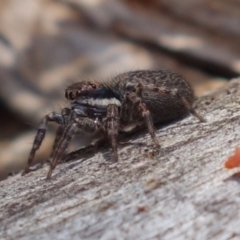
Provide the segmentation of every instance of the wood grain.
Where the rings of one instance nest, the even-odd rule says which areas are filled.
[[[17,175],[0,182],[0,235],[4,239],[170,239],[237,239],[240,235],[240,178],[236,175],[237,170],[227,171],[223,166],[225,160],[234,152],[234,148],[240,144],[240,127],[239,123],[240,111],[240,78],[231,81],[227,86],[212,94],[199,98],[196,103],[197,109],[206,119],[206,123],[201,123],[192,116],[188,116],[180,121],[158,128],[157,134],[161,147],[159,155],[151,155],[151,141],[149,135],[145,133],[140,133],[122,144],[120,148],[120,159],[118,163],[110,163],[108,156],[112,149],[106,149],[90,157],[58,165],[50,182],[45,180],[47,171],[46,167],[31,173],[25,176]]]

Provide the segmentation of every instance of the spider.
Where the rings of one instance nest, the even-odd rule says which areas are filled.
[[[59,113],[52,112],[44,117],[39,126],[24,172],[25,173],[29,172],[36,152],[40,147],[45,135],[48,122],[55,122],[59,124],[52,150],[50,168],[46,179],[50,179],[53,171],[60,159],[62,159],[69,144],[72,138],[77,132],[82,131],[88,134],[100,133],[101,137],[96,144],[108,138],[110,141],[113,153],[113,160],[118,161],[117,143],[118,135],[122,133],[132,132],[139,127],[146,125],[152,140],[156,148],[160,147],[154,128],[154,124],[176,119],[181,117],[189,112],[196,116],[200,121],[204,121],[202,117],[195,111],[192,105],[195,98],[194,93],[190,85],[182,76],[167,70],[141,70],[123,73],[108,81],[83,81],[75,83],[66,88],[65,92],[65,96],[70,102],[70,108],[65,108]],[[81,153],[82,148],[74,152]]]

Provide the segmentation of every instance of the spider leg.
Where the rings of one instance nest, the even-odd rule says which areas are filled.
[[[49,160],[52,159],[54,153],[56,148],[57,148],[59,142],[61,138],[61,137],[64,133],[65,127],[64,129],[65,125],[59,125],[59,127],[57,129],[54,141],[51,152],[49,159]]]
[[[62,157],[69,144],[69,143],[73,137],[79,130],[83,130],[87,133],[93,133],[99,130],[99,126],[98,125],[94,120],[87,118],[78,118],[76,119],[70,123],[68,125],[65,129],[65,130],[60,139],[58,142],[58,144],[54,150],[54,151],[49,171],[47,175],[47,179],[50,179],[53,171],[55,168],[58,162]]]
[[[179,95],[178,96],[180,100],[181,100],[183,104],[189,112],[197,118],[198,118],[200,122],[205,122],[205,120],[201,115],[196,112],[196,111],[183,96]]]
[[[156,147],[159,148],[160,146],[156,137],[155,131],[154,128],[153,122],[150,111],[147,108],[146,104],[142,102],[141,98],[137,96],[138,95],[134,92],[132,92],[127,94],[127,98],[136,106],[137,106],[138,110],[142,113],[142,115],[145,119],[148,129],[148,130],[153,141]]]
[[[199,119],[199,121],[203,122],[205,121],[203,117],[199,114],[196,111],[187,100],[186,98],[182,96],[176,88],[175,89],[171,89],[163,86],[164,87],[156,87],[152,85],[144,85],[141,83],[140,83],[137,88],[136,91],[138,94],[138,96],[142,96],[141,95],[142,90],[144,90],[156,92],[162,94],[169,94],[175,96],[177,96],[187,110],[197,118]]]
[[[71,124],[69,124],[69,125],[66,129],[62,136],[61,137],[59,141],[58,139],[58,144],[54,150],[52,158],[50,165],[50,168],[47,177],[47,179],[50,179],[53,171],[56,166],[59,159],[60,158],[61,158],[64,152],[68,146],[73,136],[78,130],[77,123],[75,122]]]
[[[43,118],[38,128],[37,134],[36,134],[31,151],[24,171],[22,175],[23,175],[29,172],[30,170],[30,166],[32,163],[34,159],[36,151],[38,150],[41,145],[43,140],[45,136],[46,131],[48,122],[55,122],[59,124],[62,124],[63,118],[62,114],[56,113],[51,113],[49,114]]]
[[[52,158],[56,148],[57,147],[62,135],[63,135],[66,125],[67,125],[74,115],[75,114],[71,115],[72,111],[72,110],[68,108],[65,108],[61,111],[62,115],[62,123],[58,128],[56,132],[55,140],[54,141],[51,152],[50,156],[50,160]]]
[[[118,161],[117,144],[117,140],[119,129],[119,117],[118,106],[113,104],[110,104],[107,109],[106,129],[106,130],[110,139],[113,151],[113,157],[114,161]]]

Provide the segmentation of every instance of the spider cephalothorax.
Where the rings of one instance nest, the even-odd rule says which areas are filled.
[[[82,130],[88,134],[101,133],[102,138],[99,141],[109,138],[113,151],[113,160],[118,161],[117,144],[117,139],[120,132],[128,132],[133,130],[146,124],[152,139],[156,147],[160,147],[156,137],[153,124],[175,119],[180,117],[189,112],[196,116],[200,121],[204,121],[202,117],[196,113],[192,106],[194,99],[193,91],[188,82],[179,75],[166,70],[160,70],[158,71],[134,71],[121,74],[108,81],[84,81],[73,84],[66,88],[65,92],[65,96],[70,102],[71,108],[64,108],[61,113],[51,113],[44,118],[40,125],[24,172],[27,173],[32,162],[36,151],[40,146],[45,135],[47,124],[49,120],[59,124],[51,156],[51,165],[47,177],[50,178],[53,170],[56,166],[58,161],[62,158],[74,134]]]

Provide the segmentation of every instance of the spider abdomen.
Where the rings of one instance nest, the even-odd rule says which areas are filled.
[[[140,88],[141,90],[140,95],[142,102],[146,104],[147,108],[151,113],[152,117],[154,123],[159,123],[164,122],[178,118],[190,111],[184,104],[182,98],[186,99],[186,100],[191,107],[194,100],[194,93],[189,83],[181,76],[179,74],[173,73],[167,70],[151,71],[148,70],[144,71],[135,71],[121,74],[116,77],[113,81],[111,87],[113,91],[117,92],[121,95],[122,99],[125,99],[124,95],[130,91],[134,89]],[[122,112],[123,116],[121,117],[125,123],[129,122],[138,121],[143,117],[141,115],[131,103],[125,100],[122,104]]]

